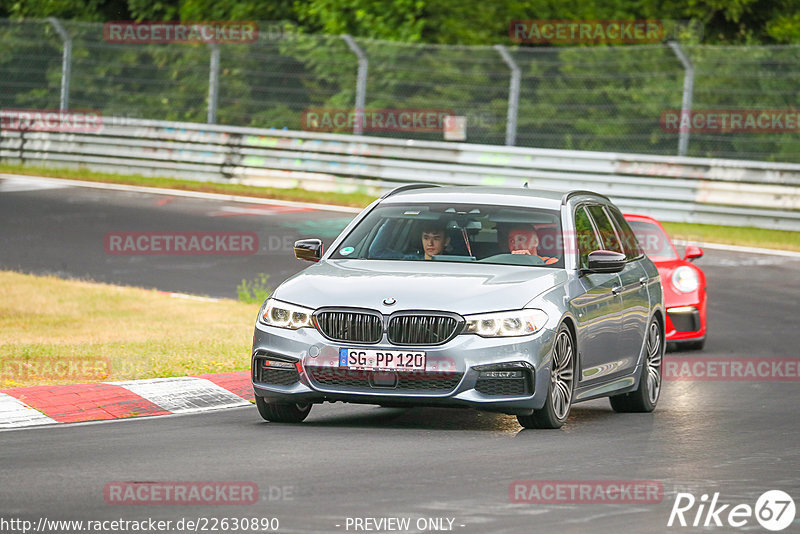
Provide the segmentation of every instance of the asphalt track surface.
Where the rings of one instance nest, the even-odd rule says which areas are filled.
[[[254,406],[192,415],[141,418],[127,421],[65,425],[0,432],[0,519],[167,520],[234,517],[279,518],[278,532],[387,532],[347,528],[349,518],[410,518],[413,533],[419,518],[450,518],[453,531],[466,533],[577,532],[732,532],[731,526],[703,528],[666,526],[678,492],[719,496],[719,504],[754,504],[762,492],[783,489],[800,505],[800,381],[742,381],[666,381],[657,410],[651,414],[614,414],[604,399],[576,405],[566,426],[558,431],[521,430],[514,417],[465,410],[385,408],[337,404],[316,405],[303,425],[263,423]],[[348,216],[320,211],[283,212],[231,203],[80,189],[33,189],[0,183],[0,264],[2,268],[225,297],[234,296],[236,284],[263,271],[276,283],[303,267],[282,244],[300,236],[320,235],[328,242]],[[800,259],[764,255],[746,255],[708,250],[698,264],[706,270],[710,294],[709,335],[705,351],[670,353],[668,357],[682,359],[797,358]],[[199,231],[256,231],[262,247],[258,254],[243,256],[127,256],[106,254],[103,246],[105,233],[123,231]],[[104,485],[119,481],[249,481],[259,485],[259,502],[251,505],[143,506],[108,505],[103,497]],[[528,504],[510,502],[509,487],[516,481],[648,480],[664,485],[661,502],[633,504],[605,503]],[[766,532],[751,516],[746,531]],[[697,504],[684,515],[690,525],[698,511]],[[784,532],[800,532],[799,516]]]

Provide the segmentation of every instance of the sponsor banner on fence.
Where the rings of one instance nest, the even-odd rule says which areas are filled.
[[[555,44],[602,44],[658,43],[664,41],[665,33],[663,22],[657,20],[513,20],[509,26],[509,38],[516,43]]]
[[[257,41],[259,34],[258,24],[253,21],[206,21],[190,22],[168,21],[113,21],[104,23],[104,40],[109,43],[116,44],[158,44],[181,43],[224,44],[249,44]]]
[[[51,109],[11,109],[7,108],[0,110],[0,129],[14,131],[85,133],[98,132],[103,126],[102,114],[98,110],[86,109],[65,110]]]
[[[796,132],[800,131],[800,109],[701,109],[684,112],[676,109],[663,110],[660,119],[660,126],[662,130],[668,133],[688,132],[693,133],[771,133]]]

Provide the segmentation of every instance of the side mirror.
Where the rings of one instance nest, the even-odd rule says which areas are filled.
[[[684,259],[689,260],[697,258],[702,257],[704,253],[701,247],[696,246],[690,245],[686,247]]]
[[[321,258],[323,253],[323,242],[319,239],[305,239],[303,240],[299,240],[294,243],[294,254],[297,259],[314,262],[318,262]]]
[[[588,254],[588,271],[595,273],[617,273],[623,270],[626,264],[626,256],[621,253],[605,250],[596,250]]]

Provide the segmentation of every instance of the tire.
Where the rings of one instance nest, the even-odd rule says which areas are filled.
[[[646,344],[646,354],[641,370],[638,388],[634,391],[626,394],[612,396],[609,398],[612,409],[617,412],[624,413],[649,413],[655,409],[660,395],[662,382],[662,364],[665,344],[660,323],[655,317],[648,326]]]
[[[307,417],[310,412],[312,405],[308,404],[272,403],[265,401],[263,397],[256,396],[256,405],[261,416],[264,420],[272,422],[289,423],[300,423]]]
[[[547,429],[557,429],[562,427],[568,417],[574,391],[575,357],[576,353],[572,336],[568,327],[563,323],[559,328],[553,346],[553,354],[551,374],[546,400],[543,408],[535,411],[530,415],[517,415],[518,423],[526,428]]]

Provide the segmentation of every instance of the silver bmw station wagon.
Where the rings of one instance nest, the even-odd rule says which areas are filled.
[[[262,305],[257,318],[252,355],[252,377],[258,410],[264,419],[275,422],[303,422],[315,403],[338,401],[393,406],[432,406],[467,407],[516,415],[522,427],[559,429],[566,421],[573,403],[606,396],[617,412],[650,412],[656,407],[661,388],[664,324],[663,295],[657,268],[645,255],[620,211],[606,197],[587,191],[558,192],[521,188],[457,187],[411,184],[392,190],[363,210],[324,252],[321,240],[308,239],[295,242],[295,256],[315,263],[282,283]]]

